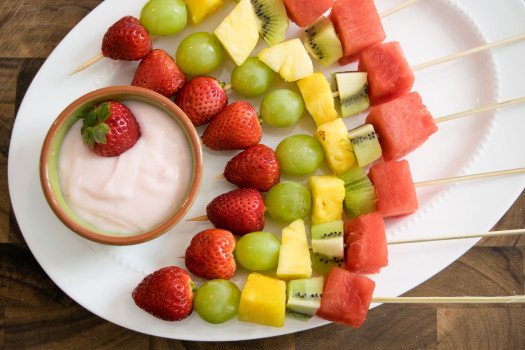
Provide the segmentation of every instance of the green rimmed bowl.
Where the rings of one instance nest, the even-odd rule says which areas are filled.
[[[169,99],[151,90],[133,86],[112,86],[93,91],[79,98],[73,102],[59,115],[50,128],[43,143],[40,159],[39,171],[41,183],[45,198],[56,216],[71,230],[84,238],[100,243],[112,245],[130,245],[142,243],[158,237],[168,231],[180,221],[191,207],[197,196],[202,181],[203,167],[203,157],[200,139],[193,125],[182,110]],[[191,179],[184,198],[173,212],[161,222],[148,230],[126,235],[116,234],[99,229],[79,218],[66,201],[59,182],[58,173],[58,160],[61,146],[64,139],[69,130],[78,119],[78,115],[85,111],[89,107],[108,100],[123,101],[136,101],[146,103],[158,108],[169,115],[185,133],[191,153],[192,165]]]

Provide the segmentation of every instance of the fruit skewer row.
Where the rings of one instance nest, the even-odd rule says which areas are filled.
[[[514,42],[525,38],[525,33],[466,50],[412,67],[409,66],[398,42],[391,42],[377,45],[364,52],[360,71],[339,72],[332,75],[332,88],[322,74],[318,73],[314,76],[301,79],[298,83],[307,107],[318,127],[325,122],[335,120],[338,116],[328,96],[337,97],[341,116],[344,118],[361,112],[372,106],[387,102],[409,93],[412,88],[414,80],[413,71],[429,67],[458,58],[463,57],[492,48]],[[308,92],[315,88],[320,96],[313,99]],[[387,74],[394,66],[397,75]]]
[[[165,24],[163,29],[153,24],[154,19],[150,12],[158,10],[161,5],[150,2],[142,9],[140,21],[130,15],[124,22],[124,18],[114,24],[106,33],[104,37],[101,52],[80,65],[70,75],[74,74],[90,66],[105,57],[117,60],[141,60],[152,48],[150,34],[163,36],[175,34],[186,25],[186,11],[180,4],[170,7],[177,9],[173,20]],[[316,7],[312,6],[307,7],[307,14],[303,5],[284,0],[281,6],[286,9],[293,21],[301,23],[297,24],[304,27],[311,25],[313,21],[319,17],[331,7],[333,0],[328,0]],[[205,4],[189,1],[185,4],[192,24],[197,25],[206,17],[212,15],[224,4],[224,0],[209,1]],[[381,18],[394,13],[418,1],[419,0],[409,0],[381,14]],[[114,33],[124,28],[127,33],[117,37]],[[301,7],[301,17],[292,14],[298,11],[297,4]],[[141,24],[144,20],[148,24],[147,29]],[[286,11],[281,10],[281,17],[286,16]],[[276,41],[285,39],[281,34]],[[134,49],[137,45],[142,46],[141,50]],[[163,17],[165,22],[168,17]],[[130,25],[130,21],[136,22]],[[272,41],[270,45],[276,42]],[[283,29],[286,31],[287,26]],[[133,53],[131,55],[125,53]]]
[[[470,180],[486,178],[497,176],[523,173],[525,168],[513,169],[439,179],[429,181],[414,183],[412,177],[408,160],[404,160],[390,161],[373,165],[369,170],[367,178],[363,175],[364,171],[359,168],[352,169],[352,174],[348,173],[341,176],[346,187],[344,207],[346,213],[351,218],[367,212],[375,211],[373,203],[375,202],[378,210],[385,218],[401,216],[412,214],[417,210],[419,206],[416,192],[416,188],[421,187]],[[370,196],[365,199],[359,197],[359,190],[368,189],[372,192]],[[359,201],[368,202],[368,205],[359,202]]]
[[[434,119],[423,103],[420,95],[416,91],[392,101],[378,106],[372,107],[369,114],[366,118],[365,124],[348,131],[341,118],[323,124],[317,128],[315,135],[323,147],[326,159],[335,176],[341,174],[355,166],[364,167],[375,162],[382,157],[386,161],[397,160],[402,158],[419,147],[428,140],[428,138],[438,130],[436,123],[442,122],[525,101],[525,97],[522,97],[485,106],[449,115]]]

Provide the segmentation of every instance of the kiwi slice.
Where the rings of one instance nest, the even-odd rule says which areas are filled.
[[[337,35],[333,24],[327,17],[321,16],[309,26],[305,30],[306,36],[304,40],[305,47],[309,53],[323,65],[327,66],[333,63],[343,56],[343,51],[341,41]]]
[[[377,206],[376,204],[377,200],[374,186],[369,179],[364,169],[360,167],[353,167],[344,173],[339,175],[339,178],[343,180],[345,184],[345,197],[343,203],[343,209],[346,215],[350,220],[358,217],[363,214],[368,214],[377,211]]]
[[[286,312],[290,315],[300,319],[308,319],[315,315],[320,306],[324,282],[324,278],[321,276],[308,278],[292,280],[288,282],[287,289],[287,297]]]
[[[344,118],[361,112],[369,108],[370,104],[368,94],[368,88],[367,73],[365,72],[348,71],[348,72],[334,73],[338,93],[339,95],[339,104],[341,116]]]
[[[332,257],[344,258],[344,224],[342,220],[328,222],[311,226],[311,245],[314,253],[320,253]]]
[[[268,45],[272,46],[282,42],[285,40],[286,32],[289,26],[289,22],[285,7],[282,0],[250,0],[256,16],[256,20],[258,27],[259,34]]]
[[[310,249],[310,253],[312,264],[312,268],[317,274],[322,275],[328,275],[332,268],[336,267],[345,268],[344,263],[344,258],[338,257],[328,256],[324,254],[319,253],[315,253]]]
[[[359,167],[364,167],[382,157],[382,150],[376,133],[372,124],[365,124],[349,131],[348,134],[353,147],[355,157]]]

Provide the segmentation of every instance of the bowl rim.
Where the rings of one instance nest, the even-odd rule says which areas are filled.
[[[183,111],[170,99],[152,90],[140,87],[128,85],[117,85],[97,89],[83,95],[72,102],[60,113],[48,130],[42,146],[39,165],[39,171],[41,186],[46,200],[58,219],[68,228],[79,235],[89,240],[99,243],[111,245],[133,245],[149,241],[162,235],[167,232],[180,221],[192,206],[198,194],[201,185],[203,174],[203,154],[201,140],[193,124]],[[141,233],[118,236],[105,235],[88,229],[66,214],[55,197],[53,187],[50,180],[50,151],[55,137],[69,118],[71,114],[82,106],[95,100],[101,101],[110,99],[120,101],[127,100],[122,97],[139,97],[143,99],[149,99],[168,110],[174,119],[181,127],[187,137],[193,156],[193,174],[187,194],[174,213],[155,227]]]

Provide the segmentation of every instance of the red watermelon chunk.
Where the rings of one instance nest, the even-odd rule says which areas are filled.
[[[418,202],[414,185],[408,161],[404,159],[399,161],[391,161],[383,163],[379,163],[372,166],[369,171],[368,175],[375,188],[377,199],[377,207],[379,212],[385,217],[393,217],[411,214],[415,212],[418,208]]]
[[[362,215],[344,224],[345,244],[347,248],[345,254],[345,265],[347,270],[352,272],[365,274],[378,273],[380,269],[388,265],[388,254],[384,222],[382,214],[378,212]]]
[[[420,95],[416,91],[392,101],[378,106],[372,107],[370,113],[366,119],[366,123],[372,124],[380,142],[382,150],[382,154],[385,161],[397,160],[402,158],[423,144],[438,128],[432,116],[423,103]]]
[[[334,0],[283,0],[289,19],[295,23],[300,27],[306,27],[313,23],[317,19],[332,7]]]
[[[323,319],[333,322],[358,328],[364,321],[368,312],[375,286],[375,282],[365,276],[360,275],[335,267],[330,272],[325,283],[321,300],[321,304],[316,314]]]
[[[330,13],[329,18],[333,23],[336,31],[341,41],[343,49],[343,56],[339,61],[339,65],[345,65],[358,59],[362,50],[370,46],[384,41],[386,37],[379,15],[373,0],[336,0]]]
[[[405,57],[399,42],[389,42],[374,45],[362,50],[359,62],[358,71],[368,72],[369,96],[371,106],[377,105],[391,101],[410,92],[413,86],[415,78],[414,74]]]

